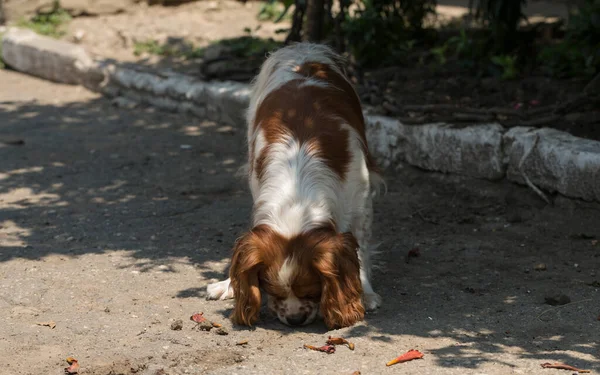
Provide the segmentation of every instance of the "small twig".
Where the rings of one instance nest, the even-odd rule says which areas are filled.
[[[0,144],[16,146],[20,146],[25,144],[25,141],[21,139],[13,139],[1,140],[0,138]]]
[[[401,112],[401,110],[397,107],[391,103],[387,102],[384,102],[382,105],[383,108],[389,112],[393,114],[397,114]]]
[[[423,211],[434,206],[436,204],[431,204],[420,208],[414,211],[408,215],[404,217],[404,219],[408,219],[413,217],[414,215],[418,214]]]
[[[466,113],[454,113],[453,115],[453,119],[457,121],[466,122],[481,122],[492,121],[494,118],[494,116],[490,114],[486,114]]]
[[[543,106],[530,109],[528,109],[525,113],[526,117],[536,116],[540,114],[549,113],[553,113],[556,107],[555,105],[550,105],[546,106]]]
[[[448,104],[427,104],[425,105],[406,105],[401,108],[405,111],[412,112],[428,113],[449,112],[455,112],[459,111],[463,114],[480,115],[486,115],[491,117],[497,115],[520,117],[523,115],[523,111],[515,110],[508,108],[495,107],[487,108],[478,108],[464,107]]]
[[[450,111],[454,111],[460,108],[454,105],[444,104],[427,104],[425,105],[407,105],[403,106],[404,111],[417,112],[431,112]]]
[[[544,193],[536,186],[532,182],[528,177],[523,169],[523,165],[525,161],[529,156],[535,147],[536,147],[539,140],[539,136],[537,133],[532,145],[523,155],[519,163],[518,168],[523,178],[528,186],[539,196],[548,204],[551,204],[550,201]]]
[[[543,321],[541,318],[541,316],[545,315],[547,313],[564,307],[575,304],[583,302],[591,301],[593,299],[591,298],[587,298],[589,299],[578,300],[580,301],[575,301],[562,305],[553,307],[546,310],[539,314],[537,317],[538,320]]]
[[[588,104],[596,103],[596,102],[600,101],[600,96],[595,95],[591,93],[586,93],[584,92],[573,99],[564,103],[556,108],[554,112],[556,114],[564,114],[568,112],[573,111]]]
[[[547,116],[538,118],[531,120],[522,121],[519,125],[523,126],[537,127],[560,120],[562,117],[558,115],[549,115]]]
[[[428,219],[423,216],[421,212],[417,212],[418,216],[425,222],[430,223],[435,225],[439,225],[439,223],[431,219]]]

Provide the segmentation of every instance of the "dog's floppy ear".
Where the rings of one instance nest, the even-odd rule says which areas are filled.
[[[234,323],[237,324],[250,326],[258,320],[261,303],[261,296],[259,285],[258,273],[262,263],[260,251],[255,233],[251,231],[241,237],[236,243],[234,247],[230,271],[231,284],[234,292],[235,306],[231,318]]]
[[[322,284],[322,291],[320,305],[320,309],[326,324],[330,329],[348,327],[363,319],[365,311],[362,302],[362,285],[360,279],[360,265],[357,252],[358,248],[357,241],[351,233],[339,234],[333,233],[319,243],[314,261],[314,266],[321,276]]]
[[[273,259],[273,253],[279,249],[280,245],[279,241],[280,237],[270,229],[264,226],[257,226],[245,234],[236,242],[233,253],[230,271],[231,286],[234,292],[235,306],[231,318],[233,322],[237,324],[251,326],[258,320],[261,304],[261,296],[259,278],[260,274]]]

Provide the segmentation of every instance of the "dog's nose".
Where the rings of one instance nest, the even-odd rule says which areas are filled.
[[[287,322],[292,326],[297,326],[301,325],[306,321],[307,315],[306,313],[300,313],[292,315],[286,317]]]

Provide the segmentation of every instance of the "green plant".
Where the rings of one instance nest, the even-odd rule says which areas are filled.
[[[445,65],[447,61],[447,59],[446,54],[449,47],[449,43],[444,43],[443,45],[431,48],[430,53],[434,56],[436,60],[439,65]]]
[[[412,40],[410,48],[414,47],[414,39],[422,35],[424,18],[428,15],[434,13],[436,0],[361,0],[356,11],[353,16],[347,15],[342,26],[342,32],[353,55],[360,64],[367,67],[372,66],[385,65],[398,62],[405,56],[405,47],[409,46],[407,42]]]
[[[269,38],[270,39],[263,39],[251,36],[244,36],[235,38],[221,40],[213,43],[213,45],[218,44],[227,48],[230,54],[236,57],[246,57],[259,55],[263,55],[276,49],[281,47],[282,43]],[[206,48],[210,48],[210,46],[198,50],[198,54],[201,56]]]
[[[138,41],[134,42],[134,55],[139,56],[144,53],[149,53],[147,54],[155,55],[166,56],[170,54],[170,50],[166,45],[161,45],[158,41],[154,40],[148,40],[144,41]]]
[[[178,39],[174,40],[169,40],[161,45],[157,40],[136,41],[134,44],[134,55],[139,56],[145,53],[153,55],[168,57],[181,57],[187,59],[201,57],[203,49],[194,47],[193,43]]]
[[[575,12],[570,15],[567,32],[567,39],[574,41],[579,41],[588,45],[598,45],[600,42],[600,0],[583,0],[582,4]]]
[[[590,77],[600,72],[600,0],[584,0],[581,6],[571,16],[567,26],[565,39],[557,43],[543,47],[538,56],[543,72],[549,75],[557,77],[566,77],[583,76]]]
[[[565,78],[569,77],[582,76],[591,77],[600,71],[600,45],[595,46],[587,46],[579,43],[575,44],[568,41],[561,41],[561,42],[545,47],[539,52],[538,59],[541,64],[541,68],[544,73],[554,77]]]
[[[460,56],[466,54],[470,49],[472,44],[472,40],[468,37],[465,28],[460,28],[460,35],[452,37],[446,42],[453,47],[455,52],[456,56]]]
[[[291,19],[291,15],[288,14],[289,10],[294,3],[294,0],[269,0],[264,3],[259,12],[257,16],[258,20],[263,21],[273,21],[274,23],[278,23],[285,19]]]
[[[66,10],[60,8],[58,1],[56,1],[53,8],[50,12],[38,14],[29,19],[23,19],[18,22],[18,26],[31,29],[32,30],[39,34],[57,38],[62,37],[65,33],[63,26],[72,19],[70,15]]]
[[[504,55],[499,55],[497,56],[492,56],[491,61],[496,65],[502,68],[502,74],[501,78],[504,80],[511,80],[517,78],[519,71],[517,67],[517,60],[516,56]]]

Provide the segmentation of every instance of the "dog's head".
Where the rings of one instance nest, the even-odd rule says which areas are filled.
[[[236,243],[233,254],[230,275],[235,297],[235,307],[231,318],[236,324],[251,325],[258,320],[261,303],[261,290],[268,294],[268,306],[284,324],[295,326],[310,324],[315,318],[320,310],[326,324],[329,328],[347,327],[363,319],[364,309],[361,300],[362,292],[359,261],[357,253],[358,245],[352,233],[338,233],[331,227],[324,227],[310,230],[291,238],[285,238],[264,225],[260,225],[243,235]]]

